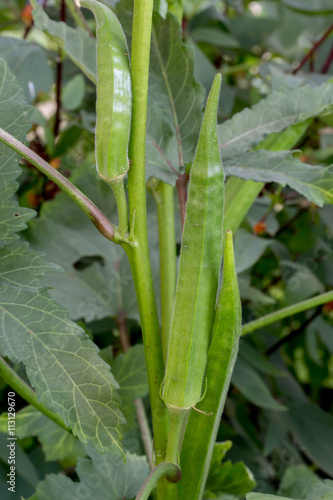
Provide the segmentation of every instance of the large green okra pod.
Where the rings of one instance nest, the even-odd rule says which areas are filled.
[[[130,132],[132,95],[131,84],[131,78],[127,44],[125,35],[117,18],[111,9],[97,0],[82,0],[81,5],[91,10],[95,16],[96,22],[97,50],[97,85],[95,147],[96,155],[96,164],[99,175],[106,180],[116,182],[122,180],[129,167],[128,154],[128,147]]]
[[[241,327],[241,304],[234,258],[232,234],[228,229],[225,236],[224,251],[223,276],[222,285],[216,308],[211,344],[210,344],[206,369],[207,387],[205,398],[196,406],[200,412],[192,411],[189,418],[183,443],[180,462],[182,466],[183,476],[181,482],[177,485],[178,499],[202,499],[214,446],[235,362],[237,357]]]
[[[208,98],[193,166],[192,166],[184,229],[183,233],[179,269],[174,309],[168,347],[166,372],[162,392],[162,397],[165,403],[179,413],[183,409],[188,409],[196,405],[201,398],[210,336],[213,324],[219,272],[222,256],[222,236],[224,176],[220,155],[217,132],[217,113],[222,75],[217,75]]]

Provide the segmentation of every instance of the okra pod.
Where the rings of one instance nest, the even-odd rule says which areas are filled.
[[[232,234],[229,229],[225,236],[222,286],[217,302],[211,342],[209,349],[205,376],[207,380],[207,388],[204,398],[197,406],[198,411],[191,411],[185,434],[180,458],[183,474],[182,480],[177,486],[178,498],[194,498],[200,500],[203,496],[204,490],[214,446],[235,362],[237,357],[241,327],[241,304],[234,258]]]
[[[126,38],[121,26],[116,16],[110,8],[97,0],[81,0],[81,5],[92,11],[96,20],[97,54],[97,86],[95,143],[96,165],[99,175],[111,184],[122,180],[129,168],[128,153],[128,146],[130,134],[132,95],[130,68]]]
[[[209,95],[191,173],[182,242],[176,294],[168,348],[166,371],[162,391],[162,400],[179,415],[179,410],[187,410],[196,405],[201,398],[210,336],[212,330],[219,274],[222,256],[222,231],[224,196],[224,174],[220,156],[217,132],[217,113],[222,75],[216,75]]]

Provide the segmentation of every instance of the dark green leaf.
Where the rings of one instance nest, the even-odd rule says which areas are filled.
[[[238,358],[234,370],[232,377],[232,384],[236,386],[247,399],[257,406],[268,409],[275,410],[285,411],[287,408],[274,399],[266,384],[254,369],[242,358]]]
[[[221,462],[232,445],[230,441],[215,444],[212,459],[206,486],[205,498],[214,498],[223,494],[230,494],[242,497],[256,486],[256,483],[250,470],[245,465],[243,462],[238,462],[233,465],[230,460],[221,464]]]
[[[19,156],[8,147],[0,142],[0,191],[1,195],[0,202],[0,247],[17,239],[16,233],[20,231],[26,227],[26,222],[34,216],[34,212],[28,209],[19,207],[13,196],[16,191],[18,186],[16,180],[20,172],[18,164],[19,160]],[[19,140],[24,141],[27,133],[32,125],[29,118],[33,109],[26,104],[23,91],[10,71],[6,62],[0,59],[0,98],[1,120],[1,128],[12,134]]]
[[[293,152],[283,151],[278,152],[270,151],[258,150],[230,159],[224,163],[226,172],[230,175],[259,182],[276,182],[283,186],[288,185],[317,205],[321,206],[325,203],[333,203],[333,165],[329,167],[314,166],[303,163],[295,157]]]
[[[40,412],[31,406],[27,406],[16,414],[16,434],[19,439],[23,439],[32,436],[36,436],[41,443],[47,461],[54,461],[61,460],[67,468],[75,465],[78,457],[86,455],[83,445],[71,434],[61,428],[50,420]],[[2,433],[7,431],[8,422],[7,413],[0,415],[0,429]]]
[[[1,55],[6,61],[10,69],[17,79],[19,84],[24,91],[25,97],[28,102],[34,101],[38,93],[42,91],[47,92],[49,91],[53,82],[52,72],[47,60],[45,51],[41,47],[26,40],[21,40],[14,38],[0,37],[0,51]]]
[[[292,124],[303,122],[308,118],[317,116],[331,112],[333,108],[333,84],[328,83],[316,88],[305,86],[292,91],[278,92],[272,92],[267,98],[263,99],[257,104],[250,109],[246,109],[239,113],[229,120],[219,126],[219,133],[221,153],[224,161],[239,157],[240,153],[244,153],[248,150],[253,148],[269,134],[282,131]]]
[[[74,482],[63,475],[50,475],[43,481],[39,484],[35,494],[29,500],[65,500],[82,500],[82,492],[90,498],[95,498],[99,500],[132,500],[138,492],[149,471],[149,467],[145,457],[141,457],[127,453],[125,465],[120,457],[108,454],[100,454],[88,447],[87,449],[90,459],[79,459],[77,469],[77,473],[81,482]]]
[[[40,5],[36,2],[33,2],[34,10],[33,15],[35,26],[46,33],[59,47],[63,49],[66,54],[83,72],[90,80],[96,83],[96,40],[89,36],[88,32],[79,27],[75,29],[70,27],[63,22],[59,22],[51,20]]]

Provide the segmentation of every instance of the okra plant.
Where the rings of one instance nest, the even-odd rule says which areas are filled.
[[[69,179],[25,143],[33,118],[20,86],[4,60],[0,60],[0,109],[11,103],[11,111],[0,118],[1,176],[0,315],[0,376],[11,389],[30,405],[16,414],[18,438],[26,437],[25,428],[35,429],[35,423],[44,430],[44,439],[53,433],[67,444],[66,464],[76,462],[80,483],[60,474],[47,476],[37,487],[32,500],[99,498],[121,499],[198,500],[232,493],[242,498],[256,486],[253,475],[244,465],[232,470],[239,487],[228,491],[220,463],[230,444],[220,442],[219,428],[242,337],[276,322],[332,301],[333,291],[319,293],[254,319],[242,314],[237,255],[254,241],[239,240],[234,252],[233,235],[245,236],[238,230],[265,184],[273,181],[306,197],[314,206],[333,203],[333,169],[302,163],[290,149],[297,145],[316,116],[329,116],[333,111],[333,84],[327,81],[320,86],[304,86],[284,92],[274,92],[254,106],[219,124],[224,89],[220,72],[216,72],[207,97],[193,75],[193,54],[180,35],[184,8],[179,1],[155,6],[152,0],[134,0],[134,8],[123,0],[115,7],[99,0],[82,0],[78,6],[68,2],[78,29],[50,19],[42,7],[33,0],[34,23],[59,49],[60,58],[67,55],[96,87],[95,156],[88,155],[82,168],[88,182],[81,190],[80,173]],[[76,257],[82,245],[81,255],[112,259],[113,273],[98,271],[94,264],[83,269],[87,280],[78,285],[84,297],[84,287],[93,290],[104,311],[96,318],[115,317],[123,354],[113,357],[108,347],[99,352],[89,336],[90,311],[77,304],[71,295],[73,272],[67,275],[66,293],[57,295],[56,286],[45,287],[43,280],[52,273],[62,279],[59,266],[46,260],[64,252],[72,264],[85,265]],[[13,197],[19,162],[23,157],[63,191],[29,228],[21,242],[17,235],[34,215],[30,209],[19,207]],[[124,302],[121,289],[134,284],[139,317],[143,343],[131,348],[126,311],[135,306]],[[144,451],[132,453],[130,428],[136,411]],[[135,378],[135,370],[149,388],[149,405],[144,401],[145,391],[134,393],[125,377]],[[75,218],[68,249],[56,240],[59,227]],[[158,243],[147,237],[153,208],[157,213]],[[288,408],[263,390],[269,403],[261,403],[284,414]],[[257,369],[278,375],[280,367],[258,358]],[[159,250],[159,271],[150,255],[155,244]],[[110,282],[115,298],[101,289],[104,278]],[[177,256],[177,227],[181,227],[181,239]],[[253,492],[248,498],[259,500],[265,496]],[[146,375],[142,371],[141,352],[144,351]],[[15,481],[10,476],[8,485],[15,490]],[[4,432],[4,418],[0,417],[0,431]],[[180,72],[182,80],[176,80],[173,72]],[[272,208],[280,204],[272,196]],[[234,373],[236,386],[240,371]]]

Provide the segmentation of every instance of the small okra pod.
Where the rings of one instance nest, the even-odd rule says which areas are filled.
[[[183,234],[175,302],[171,328],[169,339],[165,379],[162,388],[162,397],[167,406],[177,411],[192,408],[201,398],[209,342],[213,323],[219,273],[222,256],[222,231],[224,196],[224,174],[220,156],[217,132],[217,113],[222,75],[216,75],[208,99],[191,173]]]
[[[100,176],[109,182],[117,182],[122,180],[129,168],[128,153],[128,146],[130,134],[132,94],[130,69],[126,37],[116,16],[110,8],[97,0],[81,0],[81,5],[92,11],[96,20],[97,54],[97,87],[95,145],[96,159],[96,166]]]
[[[225,403],[235,362],[237,357],[241,327],[241,305],[234,256],[232,234],[229,229],[225,235],[222,285],[217,302],[211,342],[209,349],[205,376],[207,380],[207,388],[204,398],[197,405],[198,412],[193,410],[190,415],[183,443],[181,459],[183,477],[178,489],[179,498],[202,498],[212,456],[213,450]]]

